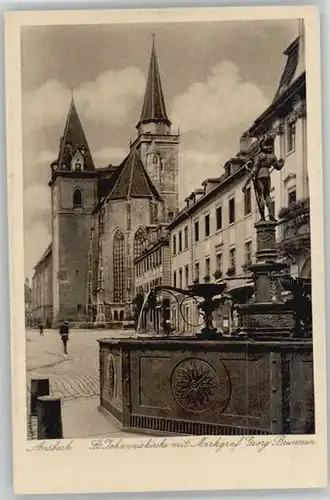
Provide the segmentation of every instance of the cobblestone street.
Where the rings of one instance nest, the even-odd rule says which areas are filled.
[[[121,432],[116,428],[98,411],[99,395],[98,339],[109,336],[114,337],[129,336],[133,333],[128,331],[80,330],[71,330],[68,345],[68,355],[64,355],[61,340],[57,330],[45,330],[43,338],[37,330],[26,330],[27,403],[29,408],[31,379],[38,378],[49,378],[51,395],[62,398],[63,438],[91,437],[98,435],[109,435],[122,436],[127,434]],[[36,438],[37,426],[36,417],[31,419],[28,411],[28,438]]]

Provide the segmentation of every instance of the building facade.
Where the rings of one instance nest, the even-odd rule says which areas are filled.
[[[26,328],[30,328],[33,326],[32,311],[32,289],[30,286],[29,280],[27,277],[24,286],[25,309],[25,324]]]
[[[279,257],[290,266],[292,275],[310,278],[310,246],[307,147],[306,79],[304,59],[304,26],[300,21],[298,36],[284,53],[287,59],[272,103],[241,137],[239,151],[235,157],[227,161],[219,178],[208,179],[186,199],[186,205],[169,226],[171,246],[172,285],[185,288],[194,282],[205,282],[226,280],[228,292],[241,289],[248,300],[251,296],[251,277],[247,266],[253,262],[256,249],[256,235],[253,225],[260,219],[252,183],[244,194],[242,188],[248,174],[247,161],[255,156],[259,149],[260,140],[266,135],[273,140],[273,150],[277,157],[285,160],[283,170],[271,172],[271,193],[273,212],[279,220],[277,234]],[[171,306],[171,323],[176,332],[189,335],[199,330],[203,322],[194,300],[185,300],[182,308],[172,299]],[[233,320],[230,300],[216,310],[214,317],[216,325],[224,334],[230,334]]]
[[[306,90],[305,51],[305,38],[303,21],[299,21],[299,31],[298,36],[286,50],[284,54],[287,59],[279,84],[272,103],[253,124],[247,132],[248,137],[259,137],[266,133],[273,137],[275,154],[285,160],[283,170],[272,172],[272,195],[274,199],[276,213],[280,223],[278,229],[278,247],[282,258],[290,264],[292,275],[307,278],[311,277],[310,231],[309,214],[309,190],[307,160],[307,113]]]
[[[255,246],[255,240],[253,236],[253,225],[258,219],[252,192],[250,187],[244,195],[241,189],[246,175],[246,158],[242,155],[231,159],[226,162],[224,174],[217,179],[206,179],[203,183],[203,187],[194,191],[186,200],[186,206],[169,226],[171,246],[172,285],[179,288],[185,288],[194,283],[206,283],[220,281],[225,278],[230,281],[230,289],[250,280],[247,265],[251,263]],[[192,299],[185,299],[184,305],[180,307],[176,302],[172,300],[172,326],[178,332],[189,335],[199,330],[202,324],[202,318],[199,314],[196,302]],[[216,318],[218,327],[226,333],[230,327],[230,321],[229,306],[221,309],[221,316]]]
[[[148,296],[148,292],[155,286],[166,286],[171,285],[170,256],[169,239],[166,224],[161,224],[156,227],[151,227],[144,230],[143,238],[139,244],[135,247],[135,257],[134,261],[135,275],[135,303],[137,307],[137,315],[136,320],[138,331],[151,331],[166,334],[170,333],[170,299],[168,293],[162,291],[157,294],[154,302],[151,305],[150,300],[144,305],[153,307],[143,307],[144,303]]]
[[[49,327],[52,325],[53,315],[53,290],[52,281],[53,277],[52,264],[52,249],[50,244],[46,251],[36,265],[34,271],[34,275],[32,281],[32,326],[37,326],[41,321],[45,327]]]
[[[47,265],[51,267],[52,280],[51,297],[46,299],[52,305],[52,322],[54,326],[66,319],[72,324],[82,325],[86,323],[99,325],[131,319],[134,314],[134,252],[143,231],[149,226],[168,221],[177,209],[178,197],[178,159],[179,135],[172,133],[170,121],[167,114],[155,46],[153,39],[146,89],[140,118],[137,124],[137,137],[130,145],[128,154],[118,166],[110,165],[105,168],[96,168],[73,98],[69,111],[57,158],[51,165],[51,179],[49,183],[52,195],[52,242],[47,251]],[[34,316],[49,305],[39,288],[43,286],[43,265],[40,261],[36,267],[33,280]]]

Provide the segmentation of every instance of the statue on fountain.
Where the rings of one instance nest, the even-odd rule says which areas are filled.
[[[273,151],[273,142],[272,138],[265,136],[260,143],[260,149],[256,156],[246,164],[247,167],[252,164],[252,167],[242,190],[245,193],[249,183],[252,180],[258,207],[261,217],[261,221],[265,221],[265,204],[268,210],[269,220],[276,222],[275,214],[273,212],[272,201],[270,196],[271,184],[271,178],[270,174],[272,169],[281,170],[284,165],[284,159],[277,159],[277,158]]]

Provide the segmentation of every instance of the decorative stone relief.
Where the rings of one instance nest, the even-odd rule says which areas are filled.
[[[277,301],[277,282],[276,273],[272,272],[270,272],[270,295],[272,303]]]
[[[245,324],[244,326],[257,329],[261,327],[262,328],[278,329],[287,328],[294,328],[294,320],[293,315],[287,314],[289,315],[273,314],[269,315],[265,314],[254,314],[253,316],[247,315],[242,318]]]
[[[189,359],[178,364],[174,370],[171,383],[172,391],[174,397],[177,403],[185,410],[193,412],[202,412],[210,408],[215,401],[216,390],[218,386],[218,382],[217,375],[213,367],[208,363],[199,359]]]
[[[112,354],[109,354],[108,359],[108,376],[107,383],[109,396],[110,400],[113,398],[115,389],[115,362],[114,358]]]

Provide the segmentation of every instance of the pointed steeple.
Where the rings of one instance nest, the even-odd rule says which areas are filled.
[[[137,125],[137,129],[143,123],[157,122],[163,123],[168,126],[172,125],[167,115],[165,101],[163,93],[159,69],[155,45],[155,34],[152,34],[153,40],[146,88],[140,120]]]
[[[84,170],[90,171],[95,169],[93,161],[86,137],[75,105],[73,94],[72,95],[70,107],[63,135],[61,139],[60,148],[58,159],[58,169],[61,170],[68,167],[73,156],[77,150],[84,156]]]

